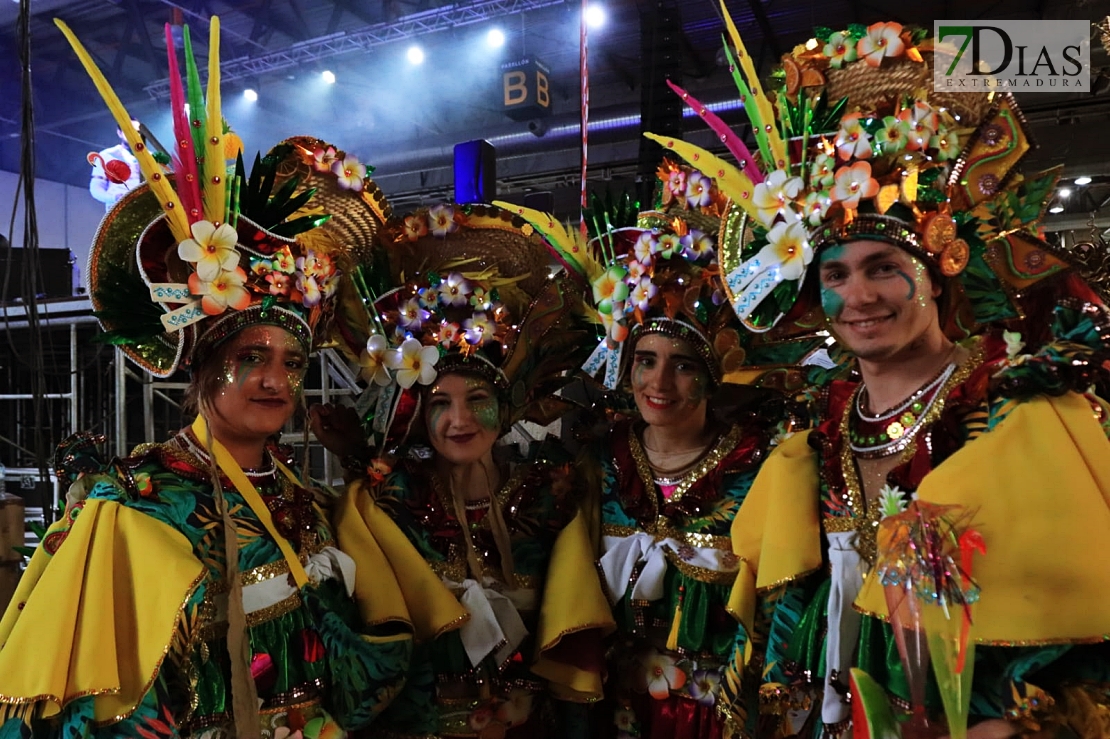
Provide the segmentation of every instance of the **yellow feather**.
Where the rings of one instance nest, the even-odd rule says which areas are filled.
[[[643,135],[655,141],[677,154],[704,174],[714,178],[719,189],[731,198],[733,202],[742,208],[753,218],[759,217],[757,211],[751,200],[754,190],[754,186],[750,178],[735,166],[707,151],[690,143],[670,137],[663,137],[650,132]]]
[[[226,175],[222,113],[221,109],[219,44],[220,40],[220,29],[218,16],[212,16],[210,24],[210,30],[206,111],[205,170],[207,174],[218,173],[219,182],[215,182],[210,176],[203,184],[204,192],[205,214],[207,219],[214,222],[223,221],[225,217],[226,200]]]
[[[604,271],[604,266],[596,260],[593,250],[583,239],[578,229],[568,229],[552,214],[503,201],[494,201],[493,205],[520,216],[538,231],[569,261],[581,267],[587,279],[592,281]]]
[[[750,56],[726,7],[724,0],[720,0],[721,8],[729,35],[736,50],[737,60],[740,64],[747,83],[765,127],[759,134],[766,136],[772,154],[776,161],[772,163],[764,163],[764,168],[768,171],[777,168],[784,168],[788,160],[786,147],[775,124],[776,119],[772,103],[763,90]],[[765,130],[769,124],[771,131]]]
[[[148,184],[159,200],[167,217],[167,221],[176,240],[180,242],[191,237],[188,221],[176,193],[163,174],[163,168],[154,160],[131,123],[131,118],[116,94],[85,48],[65,23],[59,19],[55,19],[55,23],[68,40],[104,100],[137,159]]]

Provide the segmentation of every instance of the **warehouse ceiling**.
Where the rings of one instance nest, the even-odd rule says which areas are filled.
[[[446,5],[435,0],[30,0],[31,64],[37,174],[42,178],[84,186],[89,171],[85,155],[115,143],[115,125],[52,18],[62,18],[84,42],[130,111],[164,141],[169,141],[168,104],[160,92],[167,74],[164,24],[189,24],[199,57],[207,54],[207,18],[214,13],[221,17],[225,115],[250,150],[265,149],[289,135],[310,134],[330,141],[376,167],[375,178],[401,207],[434,198],[450,198],[452,149],[459,142],[485,137],[498,148],[498,189],[503,196],[543,190],[556,192],[556,208],[569,211],[577,197],[579,152],[579,3],[556,0],[466,0]],[[720,53],[723,24],[714,0],[649,2],[604,1],[608,22],[590,35],[590,181],[622,189],[635,179],[641,127],[665,101],[642,85],[660,63],[702,102],[727,103],[737,95]],[[729,9],[763,73],[789,48],[810,38],[814,26],[890,20],[930,26],[935,18],[1099,20],[1110,13],[1110,0],[1057,2],[1018,0],[907,3],[888,0],[729,0]],[[1110,197],[1110,60],[1092,27],[1094,93],[1018,95],[1040,148],[1026,163],[1029,168],[1065,164],[1067,177],[1092,176],[1092,184],[1076,189],[1057,218],[1080,228]],[[18,2],[0,0],[0,170],[19,171],[21,127]],[[550,70],[553,115],[543,123],[544,136],[530,134],[527,121],[513,121],[502,112],[501,63],[538,57]],[[712,142],[695,116],[685,118],[686,135],[707,145]],[[501,50],[488,49],[485,34],[496,25],[507,38]],[[417,67],[406,62],[406,50],[416,42],[424,48],[425,62]],[[667,45],[667,54],[646,54],[655,43]],[[734,109],[722,115],[741,124],[743,113]],[[253,104],[242,97],[248,86],[259,94]],[[336,75],[334,85],[321,80],[325,69]]]

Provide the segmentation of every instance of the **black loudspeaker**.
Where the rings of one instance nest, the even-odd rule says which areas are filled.
[[[476,140],[457,144],[454,148],[454,180],[455,202],[460,204],[475,203],[492,203],[496,198],[496,148],[485,140]]]
[[[39,261],[37,295],[41,298],[53,298],[72,297],[73,293],[75,259],[69,249],[61,248],[39,248],[38,253]],[[9,249],[0,247],[0,290],[7,276],[7,295],[0,295],[0,303],[11,303],[22,298],[23,289],[22,285],[24,265],[26,257],[24,249],[18,248]]]

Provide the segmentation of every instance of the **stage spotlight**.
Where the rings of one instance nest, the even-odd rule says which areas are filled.
[[[1074,184],[1078,186],[1084,186],[1089,184],[1092,182],[1092,178],[1088,176],[1081,176],[1074,179]]]
[[[322,72],[321,76],[324,82],[330,85],[336,83],[336,77],[334,73],[330,70],[326,70]]]
[[[1064,207],[1060,205],[1055,205],[1050,208],[1048,212],[1052,214],[1058,214],[1064,212]]]
[[[1072,193],[1071,189],[1066,187],[1058,189],[1058,196],[1064,199],[1068,198]]]
[[[588,27],[595,29],[601,28],[606,23],[606,13],[603,7],[596,5],[589,5],[585,12],[585,16]]]
[[[505,34],[498,28],[491,28],[487,34],[487,43],[490,48],[499,48],[503,46],[505,42]]]
[[[258,94],[253,88],[248,88],[243,91],[243,96],[247,101],[251,102],[255,102],[258,98]]]
[[[410,63],[414,65],[419,65],[423,63],[424,59],[424,53],[421,47],[413,44],[407,51],[407,58]]]

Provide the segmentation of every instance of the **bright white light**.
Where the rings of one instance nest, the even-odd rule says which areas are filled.
[[[606,13],[603,7],[596,5],[589,5],[585,12],[585,18],[588,27],[595,29],[601,28],[605,24],[606,18]]]
[[[322,72],[321,76],[323,80],[326,84],[334,84],[336,81],[336,77],[334,73],[330,70],[326,70]]]
[[[252,102],[257,101],[258,97],[258,93],[254,89],[248,88],[243,91],[243,97],[248,101]]]
[[[1071,189],[1066,187],[1058,189],[1058,194],[1060,198],[1068,198],[1072,193]]]
[[[505,42],[505,34],[498,28],[491,28],[487,34],[487,43],[490,48],[500,48]]]
[[[806,49],[811,51],[817,49],[819,44],[816,38],[811,38],[806,42],[805,47]]]
[[[1089,184],[1092,182],[1092,178],[1088,176],[1081,176],[1074,179],[1074,184],[1078,186],[1084,186]]]
[[[424,52],[420,46],[414,45],[407,50],[407,58],[410,63],[414,65],[419,65],[423,63],[424,59]]]
[[[1049,208],[1049,213],[1058,214],[1064,212],[1064,207],[1060,205],[1056,205]]]

